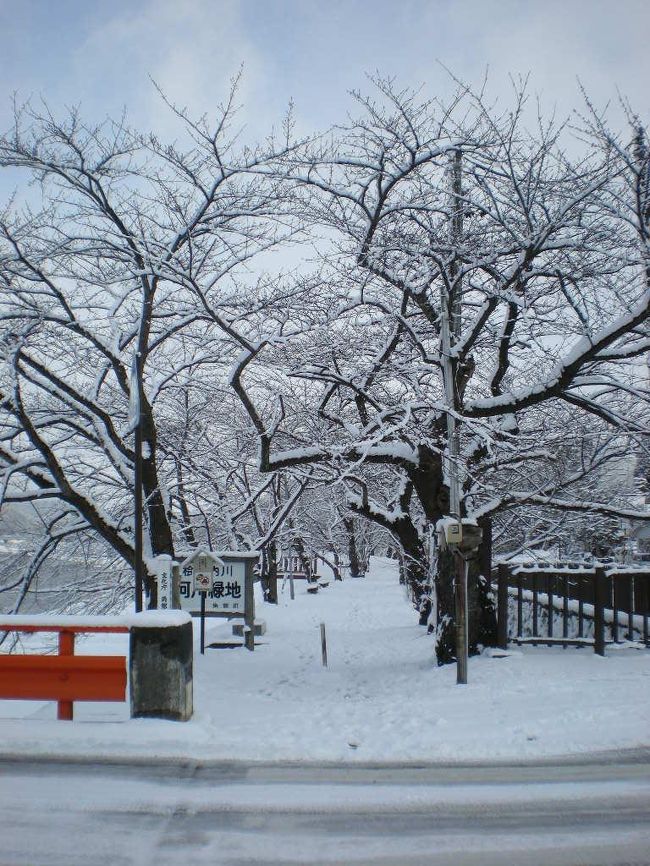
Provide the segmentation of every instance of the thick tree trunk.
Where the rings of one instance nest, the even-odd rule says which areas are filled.
[[[173,538],[166,506],[161,491],[156,462],[157,444],[156,429],[151,410],[146,401],[142,408],[143,445],[142,474],[142,483],[144,498],[145,523],[148,530],[152,556],[166,554],[174,557]],[[157,608],[157,588],[156,581],[145,567],[144,579],[149,609]]]
[[[350,518],[344,518],[343,523],[346,531],[348,542],[348,551],[350,574],[351,577],[357,577],[361,575],[362,571],[358,553],[357,540],[355,530],[354,520]]]
[[[176,476],[177,480],[176,491],[176,496],[180,509],[183,522],[182,531],[183,538],[188,546],[192,548],[197,546],[196,539],[192,524],[190,513],[185,494],[185,488],[183,471],[180,461],[176,461]]]
[[[470,629],[470,652],[472,648],[472,641],[477,652],[479,645],[486,646],[497,646],[497,625],[496,608],[492,600],[490,590],[490,583],[492,564],[492,522],[490,518],[484,518],[478,521],[482,531],[482,540],[478,552],[475,564],[470,564],[470,575],[472,575],[472,566],[476,571],[476,577],[471,579],[476,591],[476,598],[477,612],[474,618],[470,620],[470,626],[474,627],[474,633]]]
[[[277,545],[273,539],[262,551],[262,575],[261,580],[264,599],[267,603],[278,604],[278,595],[277,584],[278,578]]]
[[[407,585],[407,580],[405,562],[403,554],[400,552],[398,553],[399,567],[399,581],[400,585]]]
[[[456,661],[454,583],[455,567],[454,557],[449,550],[440,550],[438,556],[435,582],[436,586],[436,657],[438,666]]]

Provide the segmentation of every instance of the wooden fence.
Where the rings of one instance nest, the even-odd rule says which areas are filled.
[[[514,566],[501,564],[496,571],[497,587],[498,645],[505,649],[509,642],[568,646],[593,645],[596,653],[604,656],[606,643],[617,643],[622,640],[639,641],[649,647],[650,583],[650,569],[613,567],[580,568],[533,565]]]

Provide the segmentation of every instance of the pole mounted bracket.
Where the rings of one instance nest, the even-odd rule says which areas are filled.
[[[464,558],[469,558],[479,547],[482,537],[482,530],[473,520],[466,518],[460,521],[451,517],[447,517],[440,520],[436,525],[439,546],[443,550],[449,549],[452,553],[457,553]]]

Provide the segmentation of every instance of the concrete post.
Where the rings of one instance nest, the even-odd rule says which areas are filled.
[[[136,615],[130,629],[130,682],[131,716],[135,718],[146,717],[182,721],[190,720],[193,712],[193,654],[192,623],[189,614],[179,611],[171,611],[165,613],[153,612]]]
[[[255,625],[254,577],[253,574],[253,564],[250,560],[246,562],[245,581],[245,614],[244,643],[246,648],[250,651],[254,651]]]

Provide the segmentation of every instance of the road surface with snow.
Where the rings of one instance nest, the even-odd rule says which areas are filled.
[[[202,765],[193,763],[120,765],[34,761],[0,762],[0,865],[9,866],[168,866],[179,864],[222,866],[275,866],[295,864],[402,866],[497,866],[630,866],[650,863],[650,751],[567,762],[520,765],[388,767],[218,764]]]

